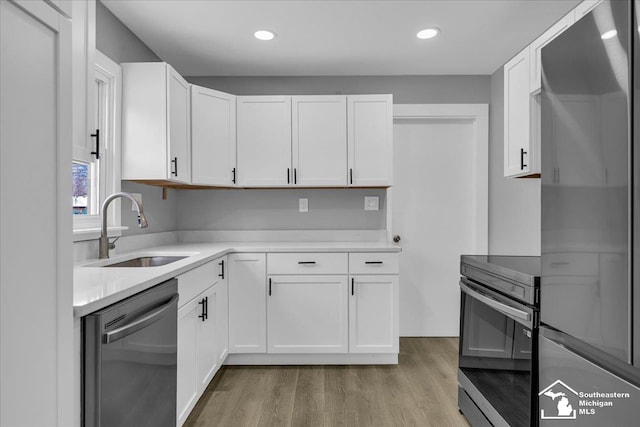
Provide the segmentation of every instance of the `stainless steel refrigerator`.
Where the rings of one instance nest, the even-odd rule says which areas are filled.
[[[539,360],[539,417],[541,426],[640,426],[640,92],[639,1],[611,0],[603,3],[542,49],[541,136],[542,163],[542,237]]]

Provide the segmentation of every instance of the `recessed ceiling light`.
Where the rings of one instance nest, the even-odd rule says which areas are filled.
[[[274,32],[266,30],[259,30],[254,33],[254,37],[260,40],[266,41],[274,39],[276,35]]]
[[[601,35],[601,38],[604,40],[610,39],[616,36],[617,35],[617,31],[615,29],[606,32]]]
[[[428,39],[432,38],[436,36],[441,32],[438,28],[428,28],[422,30],[418,32],[416,36],[420,39]]]

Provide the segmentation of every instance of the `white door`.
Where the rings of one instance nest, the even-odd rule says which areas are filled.
[[[336,95],[332,96],[292,96],[292,121],[294,184],[304,186],[314,186],[345,187],[347,180],[347,143],[346,96]]]
[[[291,276],[271,276],[268,280],[268,353],[346,353],[348,349],[348,322],[347,275],[300,276],[293,275]]]
[[[398,275],[355,275],[350,278],[349,317],[349,353],[389,353],[398,352],[398,312],[397,308],[398,292]]]
[[[237,168],[238,184],[243,187],[270,187],[287,186],[293,184],[293,177],[291,149],[291,96],[257,96],[255,97],[237,97]]]
[[[349,186],[360,187],[384,187],[392,184],[392,171],[390,159],[393,153],[392,144],[393,103],[391,95],[351,95],[347,97],[348,143],[348,180]]]
[[[208,289],[198,297],[198,306],[199,315],[197,321],[198,326],[197,351],[198,389],[200,393],[204,392],[207,386],[217,371],[217,326],[216,322],[217,318],[216,311],[217,301],[217,294],[220,284],[218,283]]]
[[[400,259],[400,336],[457,336],[459,332],[459,262],[461,254],[471,254],[475,252],[476,217],[474,211],[475,172],[474,155],[474,121],[465,119],[409,119],[394,121],[394,184],[392,197],[393,215],[393,234],[401,236],[402,253]]]
[[[192,85],[191,90],[191,96],[192,108],[191,112],[192,154],[192,184],[223,186],[233,186],[235,182],[236,142],[236,111],[235,96],[203,87]]]
[[[254,254],[232,254],[228,256],[229,264],[229,353],[266,353],[266,256],[263,252]]]
[[[188,82],[181,77],[170,65],[167,65],[167,104],[169,147],[169,175],[167,179],[186,183],[190,183],[191,178],[190,137],[190,88]]]

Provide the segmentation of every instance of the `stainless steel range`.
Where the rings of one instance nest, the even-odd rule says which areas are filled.
[[[462,255],[461,260],[461,308],[458,383],[458,403],[460,410],[474,426],[537,426],[537,404],[538,372],[537,353],[539,305],[540,257],[512,256],[478,256]]]

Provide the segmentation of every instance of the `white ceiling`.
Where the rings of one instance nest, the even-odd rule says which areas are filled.
[[[160,57],[186,76],[301,76],[324,75],[422,75],[491,74],[499,67],[577,4],[580,0],[498,0],[348,1],[339,0],[321,1],[300,0],[274,1],[142,0],[135,1],[103,0],[104,4]],[[418,40],[415,35],[421,29],[434,26],[440,28],[442,33],[432,40]],[[269,29],[277,33],[276,39],[267,43],[256,40],[252,34],[259,29]]]

